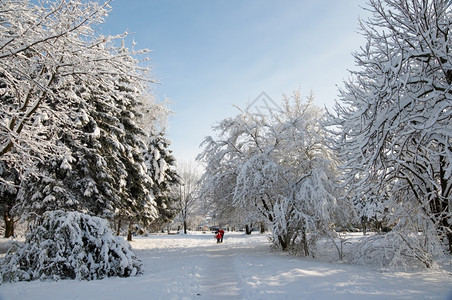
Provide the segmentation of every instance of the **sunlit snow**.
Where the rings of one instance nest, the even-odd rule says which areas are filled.
[[[7,283],[0,286],[1,300],[66,299],[229,299],[414,299],[449,299],[452,295],[452,270],[434,271],[382,271],[369,267],[327,262],[271,251],[266,235],[254,233],[250,236],[240,233],[226,232],[224,243],[217,244],[211,233],[194,233],[187,235],[151,235],[147,237],[134,237],[132,244],[137,254],[144,263],[144,274],[136,277],[124,278],[110,278],[102,280],[84,281],[64,280],[56,282],[43,282],[39,281],[12,283]]]

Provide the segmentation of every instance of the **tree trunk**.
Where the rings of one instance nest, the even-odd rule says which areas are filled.
[[[382,221],[375,221],[375,228],[377,231],[377,232],[381,233],[383,228]]]
[[[302,232],[302,244],[305,256],[309,256],[309,251],[308,238],[307,233],[305,229],[303,229]]]
[[[263,234],[265,233],[265,226],[263,222],[260,224],[260,233]]]
[[[441,199],[439,199],[440,204],[441,202],[440,212],[446,216],[448,216],[452,210],[450,206],[450,189],[448,189],[449,185],[449,179],[446,175],[446,159],[444,155],[440,155],[440,173]],[[446,237],[448,241],[449,251],[452,255],[452,224],[447,217],[442,217],[441,223],[443,227],[442,231],[446,233]],[[442,149],[443,151],[445,147],[443,144]]]
[[[118,221],[116,235],[118,236],[120,235],[120,231],[122,223],[121,218],[119,218]]]
[[[448,232],[446,235],[447,240],[448,244],[448,249],[450,254],[452,254],[452,232]]]
[[[14,235],[14,229],[15,223],[13,219],[9,214],[10,213],[5,213],[4,217],[5,229],[5,233],[4,237],[6,238],[13,237]]]
[[[288,249],[288,243],[284,237],[280,236],[278,236],[278,240],[281,246],[281,248],[284,252],[285,251]]]
[[[363,216],[361,220],[362,222],[363,231],[363,235],[367,235],[367,220],[368,222],[367,216]]]
[[[187,234],[187,223],[185,219],[183,223],[184,230],[184,234]]]
[[[130,221],[129,224],[128,228],[127,241],[132,241],[132,221]]]
[[[245,226],[245,232],[248,236],[249,235],[252,233],[252,229],[248,224],[246,225]]]

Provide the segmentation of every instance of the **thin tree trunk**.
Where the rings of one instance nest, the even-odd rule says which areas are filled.
[[[363,216],[361,220],[362,220],[363,234],[363,235],[367,235],[367,216]]]
[[[132,241],[132,221],[130,221],[129,224],[128,228],[127,241]]]
[[[4,217],[5,229],[5,233],[4,237],[7,238],[12,237],[14,236],[14,232],[15,222],[13,218],[8,214],[10,213],[5,213]]]
[[[118,236],[120,235],[120,231],[122,223],[122,221],[120,217],[118,220],[116,235]]]
[[[308,239],[306,231],[303,231],[303,242],[304,246],[305,256],[309,256],[310,252],[309,253],[309,248]]]

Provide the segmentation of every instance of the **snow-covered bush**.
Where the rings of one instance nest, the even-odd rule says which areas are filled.
[[[11,247],[0,267],[0,280],[5,282],[53,279],[51,280],[68,279],[90,280],[113,276],[127,277],[142,273],[142,263],[136,256],[132,248],[123,238],[115,236],[110,229],[107,222],[103,219],[76,212],[52,211],[44,214],[42,223],[26,235],[26,241],[23,245],[16,244]]]
[[[393,231],[383,234],[370,235],[362,238],[360,242],[353,247],[350,252],[350,261],[355,264],[372,265],[384,268],[411,268],[416,266],[421,267],[436,268],[436,259],[442,255],[442,248],[437,240],[431,239],[428,236],[421,233],[414,233],[402,232],[394,229]]]

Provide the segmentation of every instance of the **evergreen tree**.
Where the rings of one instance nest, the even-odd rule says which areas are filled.
[[[106,218],[121,217],[133,222],[151,220],[158,215],[151,191],[152,179],[148,176],[144,160],[143,152],[146,147],[145,139],[147,135],[142,126],[140,106],[155,106],[146,103],[155,99],[149,94],[147,70],[140,67],[136,57],[147,52],[126,49],[123,45],[119,47],[115,46],[115,38],[96,35],[93,26],[102,22],[107,11],[94,2],[76,1],[63,1],[60,6],[40,6],[27,3],[24,9],[28,13],[23,16],[27,24],[40,24],[41,17],[44,25],[25,31],[23,39],[30,50],[30,57],[36,56],[35,63],[28,67],[37,69],[23,70],[32,76],[27,93],[34,103],[29,114],[33,122],[29,124],[30,118],[18,120],[27,131],[20,132],[24,139],[30,131],[43,129],[34,140],[29,138],[31,146],[44,139],[43,146],[29,149],[26,153],[33,157],[39,157],[34,162],[33,172],[20,182],[21,187],[14,204],[16,215],[42,214],[46,211],[58,209],[81,211]],[[9,107],[2,104],[2,113],[10,113],[11,107],[18,106],[23,101],[27,110],[26,101],[11,92],[17,84],[11,77],[5,77],[6,91],[1,96],[11,102]],[[8,55],[0,56],[9,63],[4,65],[5,74],[11,74],[7,66],[14,70],[25,65],[22,63],[23,55]],[[16,152],[22,148],[12,140],[7,140],[2,160],[13,159]],[[22,21],[21,15],[4,15],[12,23]],[[57,27],[73,29],[60,35]],[[55,20],[47,24],[45,16],[51,14]],[[9,26],[3,30],[21,30],[20,26]],[[47,85],[36,81],[41,77],[48,78]],[[54,144],[47,153],[42,154],[42,148]],[[52,53],[44,60],[39,53]],[[74,15],[66,16],[65,10],[74,11]],[[9,43],[22,42],[16,36]],[[44,91],[38,91],[41,86],[45,86]],[[11,160],[11,164],[17,165],[17,161]],[[11,1],[4,4],[14,6]],[[14,127],[12,122],[7,130]],[[8,12],[15,7],[7,7]]]
[[[91,280],[114,276],[124,277],[135,276],[143,273],[143,265],[134,252],[131,246],[124,239],[114,236],[108,225],[108,222],[103,219],[76,212],[67,212],[55,210],[44,214],[41,225],[27,233],[25,243],[14,243],[0,264],[0,282],[11,282],[18,281],[76,279],[81,280]]]
[[[100,5],[94,2],[74,1],[62,1],[59,6],[49,2],[44,6],[33,4],[28,1],[1,1],[0,6],[1,14],[0,21],[0,161],[11,170],[15,170],[15,178],[10,180],[8,172],[1,172],[1,191],[16,189],[14,198],[9,192],[9,204],[5,206],[4,219],[9,219],[14,214],[11,210],[23,194],[18,188],[26,180],[33,180],[42,175],[36,166],[57,157],[70,157],[70,151],[59,141],[64,132],[75,130],[71,118],[73,107],[77,105],[78,100],[73,97],[60,97],[59,93],[68,82],[75,82],[78,76],[100,73],[94,62],[100,57],[88,59],[83,54],[94,47],[100,40],[91,40],[91,25],[101,23],[106,13],[106,4]],[[74,12],[67,15],[67,11]]]
[[[8,166],[16,168],[21,173],[34,174],[34,167],[37,161],[65,153],[66,149],[56,142],[60,137],[61,129],[71,125],[72,97],[60,100],[54,93],[63,82],[73,79],[82,74],[93,74],[100,71],[94,62],[101,57],[92,57],[87,61],[84,53],[94,49],[96,45],[100,46],[105,38],[92,40],[92,25],[102,23],[107,11],[106,4],[74,0],[75,1],[62,1],[58,4],[50,2],[40,5],[26,1],[0,1],[0,10],[0,80],[0,160],[7,162]]]
[[[78,85],[76,95],[87,98],[86,102],[82,101],[73,115],[79,130],[74,133],[70,131],[65,132],[60,142],[70,149],[72,154],[46,161],[40,168],[44,175],[32,184],[27,183],[22,203],[22,213],[33,212],[41,214],[45,211],[58,209],[75,210],[89,213],[106,218],[121,218],[130,222],[151,220],[156,216],[155,203],[149,188],[153,180],[147,175],[142,152],[145,147],[145,131],[136,125],[140,116],[138,108],[145,97],[141,78],[136,73],[133,81],[122,75],[103,76],[102,85],[96,86]],[[117,73],[134,74],[136,65],[123,61],[121,70],[113,70]],[[127,65],[130,69],[123,68]]]
[[[178,211],[176,204],[177,200],[172,192],[180,180],[175,168],[175,162],[176,162],[171,150],[169,150],[170,142],[165,136],[163,131],[155,136],[149,138],[147,150],[145,154],[145,159],[148,175],[153,179],[152,188],[151,188],[157,207],[158,213],[158,217],[155,221],[162,224],[174,219]]]

